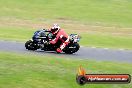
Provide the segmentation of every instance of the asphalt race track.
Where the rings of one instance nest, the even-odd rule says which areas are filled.
[[[132,50],[119,50],[111,49],[95,48],[81,47],[79,51],[76,53],[71,55],[65,54],[58,54],[54,52],[45,52],[40,50],[36,51],[29,51],[25,49],[24,44],[25,43],[10,41],[6,41],[0,40],[0,51],[9,52],[23,53],[27,54],[26,53],[36,54],[45,55],[56,55],[65,56],[71,58],[69,57],[74,57],[74,59],[80,58],[81,59],[88,59],[92,60],[105,61],[123,62],[132,63]]]

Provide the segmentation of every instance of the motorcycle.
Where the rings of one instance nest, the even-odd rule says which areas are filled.
[[[59,40],[58,41],[55,45],[54,43],[54,45],[49,43],[49,41],[55,38],[53,34],[46,30],[44,30],[44,33],[42,37],[37,38],[37,43],[36,40],[35,38],[34,40],[35,32],[31,40],[28,40],[25,44],[25,48],[29,50],[34,50],[32,51],[39,49],[46,51],[56,51],[57,48],[59,48],[62,42]],[[63,49],[63,52],[67,54],[72,54],[78,51],[80,47],[79,43],[78,43],[80,40],[80,36],[77,34],[71,34],[69,35],[70,39],[68,40],[70,40],[69,44]]]

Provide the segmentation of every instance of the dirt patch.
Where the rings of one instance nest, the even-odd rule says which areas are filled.
[[[34,29],[45,28],[49,28],[51,27],[53,23],[57,23],[61,25],[61,27],[65,29],[67,31],[77,33],[106,33],[114,35],[125,36],[132,36],[132,28],[128,28],[114,27],[115,26],[109,27],[96,25],[92,25],[80,23],[79,22],[66,19],[62,18],[56,20],[40,21],[34,22],[30,20],[24,20],[12,18],[0,18],[0,26],[6,27],[9,26],[22,27],[26,27]]]

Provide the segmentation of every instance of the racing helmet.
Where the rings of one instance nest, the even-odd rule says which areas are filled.
[[[55,34],[60,30],[60,26],[57,24],[53,24],[52,29],[51,27],[51,31],[54,35]]]

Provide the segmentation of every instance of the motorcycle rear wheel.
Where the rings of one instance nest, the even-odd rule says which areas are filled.
[[[81,46],[77,43],[74,43],[72,44],[65,49],[64,52],[67,54],[72,54],[78,51],[80,47]],[[74,47],[75,48],[70,48],[70,47]]]

